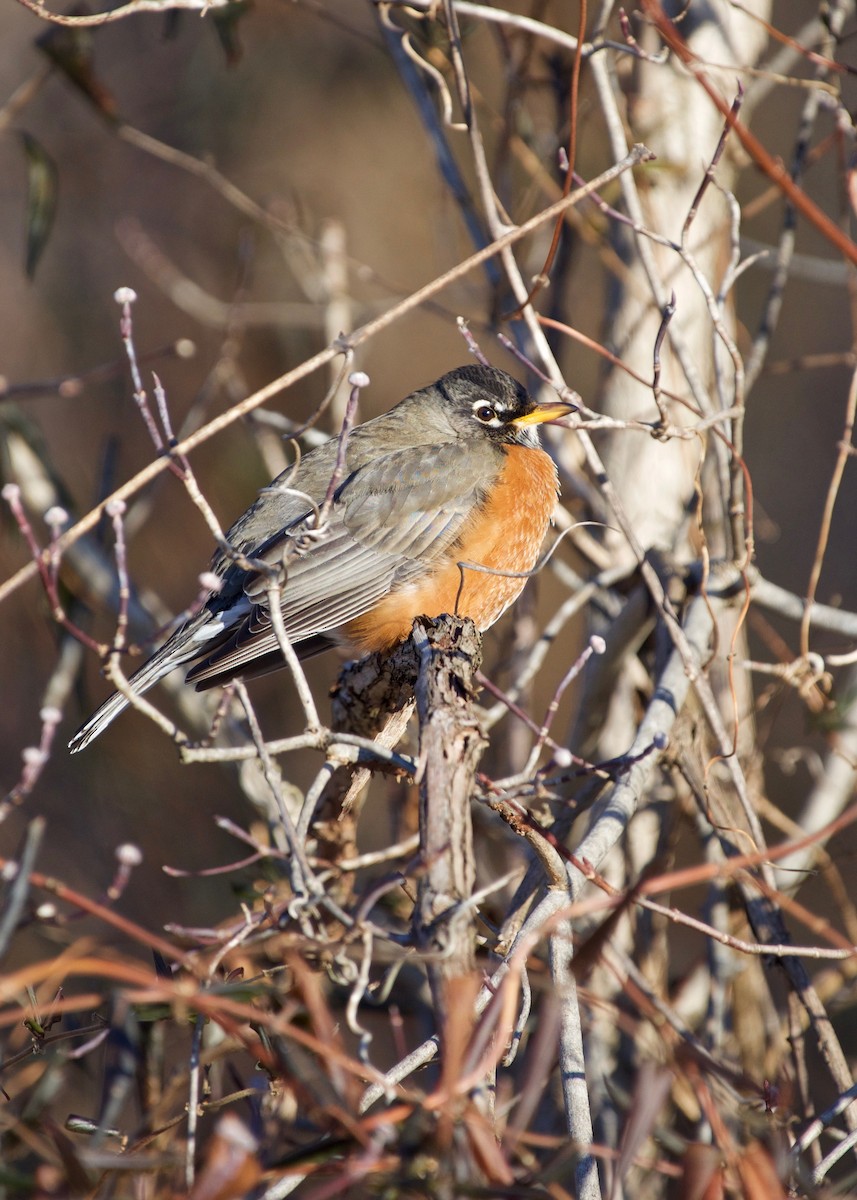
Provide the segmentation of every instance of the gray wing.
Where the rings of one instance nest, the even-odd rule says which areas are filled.
[[[285,578],[280,602],[287,634],[295,644],[331,632],[364,613],[392,589],[419,578],[457,542],[473,509],[483,501],[483,492],[503,466],[502,451],[488,444],[483,450],[485,458],[474,462],[474,445],[454,442],[398,450],[356,469],[338,489],[325,536],[300,550],[296,541],[308,528],[306,511],[252,551],[253,556],[274,565],[285,562]],[[252,610],[245,612],[231,634],[187,675],[199,683],[227,677],[279,650],[267,608],[267,577],[262,573],[242,572],[243,603],[252,602]]]
[[[290,559],[281,596],[286,629],[303,657],[331,643],[324,635],[365,612],[394,587],[418,578],[431,563],[456,543],[472,510],[483,498],[475,479],[487,487],[502,467],[502,451],[490,445],[477,447],[454,442],[395,450],[381,459],[368,460],[374,446],[355,429],[348,455],[350,473],[338,490],[324,540],[310,543],[304,553],[292,558],[296,542],[326,495],[336,456],[335,442],[311,452],[295,471],[287,471],[269,486],[226,534],[229,543],[249,557],[275,564]],[[210,566],[222,579],[222,588],[129,678],[134,691],[140,696],[176,666],[198,661],[187,677],[209,687],[247,669],[252,672],[281,666],[281,656],[267,610],[266,576],[243,568],[218,551]],[[89,719],[70,742],[73,752],[83,749],[128,705],[125,695],[115,692]]]

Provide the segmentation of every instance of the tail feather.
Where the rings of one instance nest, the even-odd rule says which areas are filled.
[[[173,645],[174,638],[128,679],[134,693],[141,696],[176,667],[196,656],[197,646],[189,649],[185,639],[178,645]],[[69,743],[70,752],[76,753],[82,750],[97,737],[130,705],[126,696],[117,691],[107,699],[76,733]]]
[[[229,604],[215,611],[206,606],[179,626],[169,639],[154,655],[129,677],[129,685],[136,695],[141,696],[175,668],[184,664],[192,663],[204,655],[213,653],[223,642],[232,636],[233,627],[241,622],[251,610],[251,605],[241,594]],[[72,753],[80,752],[131,704],[124,694],[115,691],[98,709],[77,732],[68,744]]]
[[[119,692],[114,692],[75,734],[68,744],[71,753],[76,753],[82,750],[104,730],[129,704],[127,698]]]

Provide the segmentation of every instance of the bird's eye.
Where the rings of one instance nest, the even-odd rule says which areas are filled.
[[[495,409],[491,405],[482,403],[474,407],[474,415],[478,421],[485,424],[489,424],[496,420],[497,416]]]

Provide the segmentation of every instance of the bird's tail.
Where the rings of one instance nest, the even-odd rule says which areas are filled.
[[[251,603],[241,596],[233,603],[214,614],[207,605],[182,623],[163,646],[129,678],[128,682],[134,695],[141,696],[176,667],[192,662],[216,650],[220,643],[231,636],[233,626],[245,617],[251,608]],[[82,750],[104,730],[131,703],[123,693],[116,692],[108,698],[71,739],[68,746],[73,754]]]
[[[188,650],[187,644],[174,645],[175,636],[157,653],[129,678],[128,682],[135,695],[141,696],[173,669],[193,656]],[[125,695],[117,691],[107,699],[76,733],[69,743],[69,749],[73,754],[81,751],[103,732],[112,721],[129,706],[130,702]]]

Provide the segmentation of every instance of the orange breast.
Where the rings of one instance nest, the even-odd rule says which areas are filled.
[[[527,572],[535,566],[557,499],[557,473],[551,458],[541,450],[513,446],[505,448],[505,464],[489,499],[475,513],[462,538],[451,553],[436,563],[426,578],[399,591],[392,592],[366,614],[350,622],[343,631],[346,638],[361,654],[390,648],[409,636],[414,618],[421,615],[435,617],[448,612],[470,617],[482,631],[492,625],[518,596],[527,581],[489,572]],[[490,569],[483,572],[457,566],[458,562],[470,562]]]

